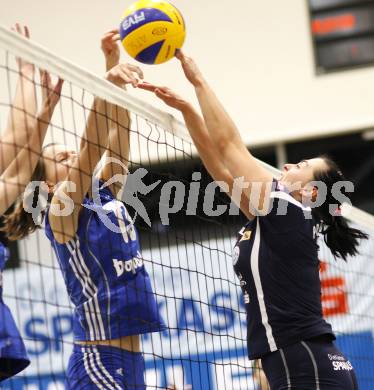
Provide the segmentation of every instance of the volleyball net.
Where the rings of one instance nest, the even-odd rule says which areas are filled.
[[[234,236],[245,220],[222,191],[210,184],[212,180],[203,167],[184,125],[172,116],[122,91],[106,81],[66,61],[36,44],[0,27],[0,130],[7,126],[10,110],[15,108],[13,99],[20,74],[16,58],[21,58],[50,73],[53,79],[60,77],[64,80],[62,94],[51,121],[45,143],[63,143],[72,149],[79,150],[85,125],[95,96],[127,109],[132,115],[128,130],[130,136],[129,171],[133,178],[139,179],[136,194],[124,190],[121,196],[139,232],[143,260],[150,275],[158,306],[167,327],[163,332],[142,335],[142,348],[146,364],[145,377],[148,389],[259,389],[260,369],[248,360],[246,346],[246,314],[239,284],[232,267],[232,250]],[[43,228],[11,246],[11,259],[3,276],[4,300],[11,310],[24,339],[31,362],[30,366],[16,377],[3,383],[4,389],[62,389],[68,360],[73,346],[73,312],[58,263]],[[374,218],[363,211],[348,207],[342,210],[351,221],[370,234],[370,239],[362,244],[359,257],[347,262],[335,261],[322,242],[320,252],[323,308],[325,316],[337,334],[337,342],[355,367],[361,389],[371,389],[374,383],[372,368],[374,361],[374,316],[371,309],[374,305]],[[31,80],[35,85],[37,101],[41,103],[41,80],[37,71]],[[24,120],[31,116],[22,106]],[[267,166],[276,175],[279,171]],[[18,139],[15,127],[14,143]],[[125,263],[122,267],[133,267]]]

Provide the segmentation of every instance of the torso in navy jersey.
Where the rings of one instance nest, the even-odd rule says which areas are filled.
[[[79,219],[79,227],[75,237],[64,244],[59,244],[54,238],[47,215],[45,225],[46,234],[51,241],[61,268],[69,296],[75,307],[74,330],[75,340],[103,340],[114,339],[130,335],[159,331],[165,327],[159,312],[157,303],[151,285],[149,276],[144,266],[140,251],[138,234],[122,202],[115,199],[108,187],[99,191],[100,199],[102,206],[95,204],[91,198],[85,197]],[[103,210],[107,211],[106,217],[117,229],[121,227],[121,232],[113,232],[103,223]]]
[[[271,194],[273,204],[270,212],[266,215],[257,217],[245,225],[239,232],[233,253],[234,270],[240,281],[247,313],[247,331],[248,353],[250,359],[259,358],[268,353],[300,341],[324,334],[329,334],[334,339],[331,327],[322,317],[321,292],[319,272],[318,248],[314,236],[314,227],[310,209],[304,207],[285,191],[279,183],[274,182],[274,189]]]

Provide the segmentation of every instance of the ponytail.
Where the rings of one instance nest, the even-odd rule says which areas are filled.
[[[367,239],[368,235],[360,230],[350,227],[347,220],[341,214],[340,208],[341,204],[338,205],[338,209],[333,213],[330,212],[330,205],[337,202],[332,193],[332,187],[337,182],[346,180],[336,163],[327,156],[321,156],[327,165],[327,170],[320,171],[315,174],[314,180],[324,182],[327,187],[327,197],[325,202],[320,206],[313,209],[312,212],[315,219],[319,225],[319,232],[323,235],[324,241],[331,251],[334,256],[341,258],[346,261],[348,256],[353,256],[358,254],[358,248],[361,239]],[[344,196],[349,197],[349,193],[344,192]]]

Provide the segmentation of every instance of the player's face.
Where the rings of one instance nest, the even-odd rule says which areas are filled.
[[[57,184],[65,179],[70,169],[73,165],[76,160],[77,156],[77,152],[68,148],[64,145],[51,145],[44,149],[43,154],[44,161],[45,165],[46,181],[53,185]]]
[[[328,168],[325,162],[322,158],[312,158],[314,159],[303,160],[296,164],[285,164],[283,168],[282,175],[280,181],[287,186],[296,184],[297,183],[301,183],[301,186],[303,187],[308,183],[314,180],[314,175],[316,171],[323,170]]]

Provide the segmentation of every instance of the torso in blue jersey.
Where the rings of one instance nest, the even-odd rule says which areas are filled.
[[[149,276],[144,266],[140,251],[138,234],[122,202],[117,201],[108,188],[100,188],[99,194],[101,205],[97,205],[91,198],[85,197],[79,219],[79,227],[75,237],[64,244],[60,244],[55,240],[49,224],[48,213],[46,218],[45,225],[46,234],[51,241],[61,268],[69,296],[75,307],[74,330],[75,340],[106,340],[162,330],[164,326],[152,288]],[[107,212],[106,217],[120,232],[113,232],[103,223],[103,210]]]
[[[0,301],[3,302],[3,276],[2,274],[4,270],[7,259],[8,261],[9,256],[9,252],[7,248],[0,242]]]
[[[318,248],[314,236],[314,227],[310,209],[304,207],[285,191],[279,183],[275,182],[271,197],[274,205],[268,215],[256,217],[253,221],[249,221],[239,232],[233,254],[234,269],[240,281],[247,313],[247,330],[248,352],[250,359],[258,358],[291,344],[327,333],[334,339],[331,327],[322,317],[321,292],[319,272]]]
[[[0,381],[4,380],[20,372],[30,364],[23,341],[21,337],[12,315],[7,305],[3,301],[3,292],[2,273],[5,267],[5,264],[9,256],[9,250],[0,242]]]

